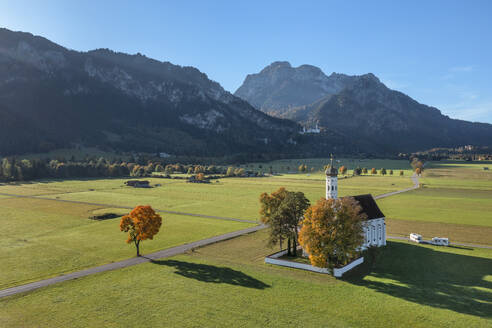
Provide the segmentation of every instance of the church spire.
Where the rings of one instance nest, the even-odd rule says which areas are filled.
[[[326,199],[337,199],[338,197],[338,180],[337,176],[338,174],[338,170],[334,167],[333,160],[333,155],[331,155],[330,158],[330,167],[326,169]]]

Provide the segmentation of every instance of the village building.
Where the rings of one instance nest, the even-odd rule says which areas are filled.
[[[146,180],[130,180],[125,182],[126,185],[129,186],[136,188],[150,188],[150,182]]]
[[[364,241],[360,248],[365,249],[371,246],[379,247],[386,245],[386,230],[385,217],[375,201],[371,194],[365,194],[361,195],[351,196],[358,202],[362,209],[362,213],[367,214],[363,224]],[[326,199],[338,199],[338,170],[333,165],[333,159],[332,157],[330,167],[325,171],[326,177]]]

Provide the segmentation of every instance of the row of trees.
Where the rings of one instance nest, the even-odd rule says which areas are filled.
[[[167,174],[180,173],[197,175],[201,173],[205,175],[224,174],[228,176],[244,176],[248,174],[244,168],[236,167],[226,167],[211,165],[196,165],[168,164],[164,166],[160,163],[148,162],[144,164],[140,164],[118,160],[114,161],[110,161],[102,158],[96,160],[80,161],[71,160],[67,161],[60,160],[38,159],[29,159],[3,158],[0,162],[0,181],[8,182],[11,181],[25,181],[46,178],[69,178],[92,177],[121,177],[125,176],[140,177],[150,176],[154,172],[161,172]]]
[[[363,242],[363,229],[362,222],[366,217],[357,201],[351,197],[345,197],[341,199],[320,199],[315,205],[311,206],[308,200],[302,192],[294,192],[288,191],[283,187],[270,194],[264,193],[260,195],[260,209],[261,221],[269,227],[269,236],[268,243],[270,247],[279,243],[281,250],[286,239],[288,255],[297,256],[297,242],[309,253],[309,258],[312,265],[320,267],[329,267],[346,265],[358,255],[359,249]]]

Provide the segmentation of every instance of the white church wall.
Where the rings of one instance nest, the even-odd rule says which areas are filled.
[[[385,218],[379,218],[377,219],[367,220],[364,225],[364,242],[361,249],[366,249],[371,246],[375,246],[378,247],[386,245],[386,229]]]
[[[285,250],[266,257],[265,259],[265,263],[287,267],[305,270],[319,273],[330,274],[331,270],[328,268],[321,268],[308,264],[300,263],[292,261],[278,259],[283,255],[287,254],[287,250]],[[365,258],[361,257],[342,267],[333,269],[333,275],[336,277],[341,277],[346,272],[363,263]]]

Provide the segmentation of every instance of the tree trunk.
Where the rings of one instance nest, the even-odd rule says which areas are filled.
[[[291,239],[289,236],[288,240],[287,251],[287,255],[289,256],[293,255],[291,253]]]
[[[135,240],[135,244],[137,253],[137,257],[141,256],[140,255],[139,246],[140,240],[136,241]]]
[[[293,256],[297,256],[297,245],[296,238],[293,238],[293,253],[292,251]]]

